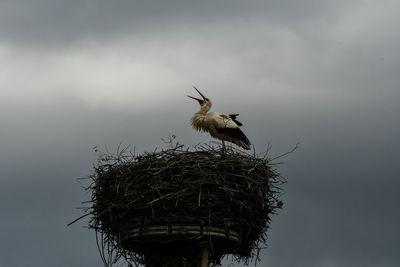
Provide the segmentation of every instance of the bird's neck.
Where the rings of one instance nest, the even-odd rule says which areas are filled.
[[[211,107],[211,105],[206,104],[202,106],[201,106],[200,110],[196,113],[194,115],[192,118],[192,124],[195,129],[199,131],[204,130],[202,131],[206,131],[207,129],[205,119],[206,121],[206,116]]]
[[[205,130],[205,126],[206,112],[198,111],[200,112],[195,113],[192,118],[192,125],[195,129],[199,131],[203,130],[203,131]]]
[[[200,109],[196,114],[206,115],[209,110],[210,110],[211,106],[209,105],[202,105]]]

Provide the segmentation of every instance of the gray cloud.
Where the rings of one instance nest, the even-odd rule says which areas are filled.
[[[331,22],[343,8],[343,1],[333,3],[314,1],[281,1],[277,2],[269,1],[257,1],[250,4],[239,1],[202,1],[190,2],[177,0],[171,1],[62,1],[53,1],[40,0],[36,1],[1,1],[1,22],[0,32],[3,40],[20,43],[39,43],[43,45],[74,42],[80,39],[93,38],[107,39],[111,36],[116,37],[122,35],[133,35],[149,31],[153,33],[160,32],[176,27],[191,30],[195,33],[197,28],[206,25],[216,26],[222,22],[237,23],[243,21],[261,20],[266,21],[275,27],[294,27],[304,23],[310,23],[317,28],[320,21]],[[347,3],[344,7],[351,6]]]

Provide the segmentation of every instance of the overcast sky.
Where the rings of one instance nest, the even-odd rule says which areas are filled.
[[[243,129],[259,153],[272,144],[271,157],[290,150],[298,141],[301,145],[296,152],[285,157],[279,170],[288,180],[283,198],[285,208],[275,216],[269,233],[268,248],[261,253],[262,261],[256,266],[291,267],[377,266],[382,267],[400,266],[399,161],[400,141],[400,57],[399,48],[400,2],[396,0],[312,1],[249,1],[231,0],[173,1],[17,0],[1,0],[0,8],[0,266],[102,266],[92,231],[84,228],[85,220],[66,228],[67,223],[82,214],[76,207],[89,198],[75,179],[90,174],[97,157],[92,147],[107,145],[112,151],[121,142],[135,146],[137,151],[148,151],[163,146],[162,138],[174,133],[180,142],[189,145],[212,140],[207,134],[195,132],[190,125],[190,117],[198,108],[198,104],[187,98],[187,94],[196,95],[191,86],[196,86],[213,100],[213,110],[225,113],[240,113]]]

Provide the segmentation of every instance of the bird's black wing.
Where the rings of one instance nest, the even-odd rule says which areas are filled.
[[[237,139],[241,141],[248,146],[252,145],[251,144],[249,140],[246,136],[241,130],[241,129],[237,127],[235,128],[216,128],[217,132],[220,134],[222,134],[229,137],[233,139]]]
[[[228,116],[239,126],[243,126],[243,124],[237,120],[236,121],[236,117],[240,114],[229,114]]]

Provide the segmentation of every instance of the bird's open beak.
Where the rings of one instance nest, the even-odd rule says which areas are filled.
[[[193,99],[198,101],[200,105],[203,105],[204,104],[204,100],[207,98],[195,87],[193,87],[201,96],[203,99],[201,99],[191,96],[188,95],[188,97],[189,97]]]

